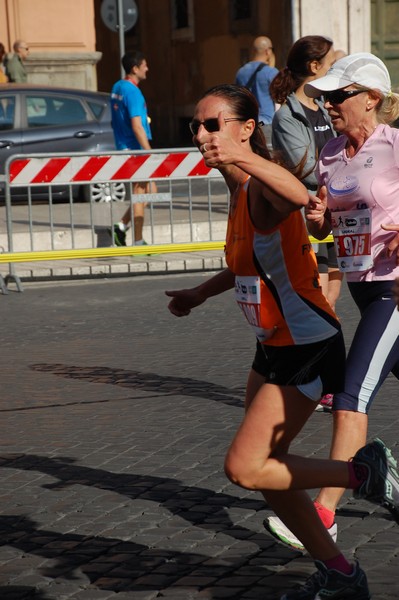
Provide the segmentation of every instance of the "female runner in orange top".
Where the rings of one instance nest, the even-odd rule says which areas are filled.
[[[271,161],[257,120],[258,108],[255,98],[245,88],[226,84],[211,89],[198,101],[191,127],[194,143],[203,154],[207,166],[217,168],[225,179],[231,195],[226,242],[226,269],[195,288],[165,292],[171,299],[169,309],[175,316],[184,316],[207,299],[235,286],[236,299],[257,337],[257,350],[247,383],[245,415],[228,451],[225,461],[225,471],[231,481],[244,488],[259,491],[284,523],[292,530],[315,560],[318,570],[306,585],[306,592],[288,592],[283,599],[329,597],[332,591],[343,590],[343,595],[333,595],[336,599],[354,597],[365,600],[369,598],[366,576],[357,563],[353,565],[346,560],[322,523],[306,490],[325,485],[355,489],[355,495],[366,497],[371,495],[370,471],[375,471],[380,483],[378,502],[386,502],[384,475],[378,473],[377,462],[368,461],[369,454],[377,454],[389,461],[389,452],[379,440],[362,448],[351,462],[309,458],[289,454],[289,445],[309,418],[324,393],[341,391],[343,385],[345,353],[340,324],[321,291],[316,261],[300,209],[308,204],[308,192],[296,177],[281,166]],[[398,507],[391,505],[390,509],[393,513]],[[399,479],[396,484],[399,500]]]

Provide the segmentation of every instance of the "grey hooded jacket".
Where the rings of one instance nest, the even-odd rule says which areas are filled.
[[[301,104],[293,92],[287,98],[285,103],[277,110],[273,118],[272,125],[272,141],[273,149],[281,152],[284,161],[288,167],[294,168],[298,166],[306,154],[306,158],[303,167],[302,172],[307,175],[301,180],[309,191],[313,193],[317,190],[317,181],[315,169],[318,158],[314,133]],[[315,99],[318,105],[326,122],[331,126],[331,121],[323,105],[322,101]],[[334,137],[338,136],[331,127]]]

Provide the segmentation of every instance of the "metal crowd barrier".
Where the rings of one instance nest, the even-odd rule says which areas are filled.
[[[197,148],[146,151],[101,153],[88,156],[83,153],[14,155],[7,160],[5,171],[5,206],[0,206],[0,211],[5,210],[6,231],[0,231],[0,263],[9,263],[9,273],[4,279],[0,274],[0,288],[4,293],[9,282],[14,281],[21,292],[22,287],[15,267],[16,263],[36,261],[133,255],[142,253],[142,247],[134,245],[134,227],[127,232],[127,247],[115,245],[111,232],[114,223],[118,222],[127,209],[137,202],[146,202],[144,229],[144,238],[148,242],[145,254],[217,249],[223,248],[228,209],[228,195],[226,185],[218,170],[207,168]],[[102,191],[104,201],[108,189],[116,186],[121,192],[121,185],[126,195],[124,202],[94,202],[95,192]],[[136,182],[155,182],[158,192],[147,194],[131,194],[131,185]]]
[[[134,245],[134,227],[130,228],[127,235],[127,246],[115,246],[112,234],[113,223],[117,223],[128,208],[132,213],[134,202],[146,202],[144,237],[148,244],[145,248],[146,254],[189,252],[203,250],[221,250],[224,245],[229,201],[227,187],[218,170],[207,168],[198,149],[186,148],[129,152],[96,153],[89,156],[83,153],[14,155],[6,162],[4,182],[5,205],[0,205],[0,264],[9,264],[9,274],[4,277],[0,274],[0,291],[6,294],[9,281],[15,282],[18,290],[22,291],[21,281],[17,274],[15,265],[24,262],[142,255],[143,247]],[[158,192],[147,194],[131,194],[131,186],[136,182],[156,182]],[[117,186],[117,192],[127,194],[123,202],[104,201],[94,202],[97,192],[102,192],[102,200],[110,200],[111,186]],[[2,232],[1,223],[7,227]]]

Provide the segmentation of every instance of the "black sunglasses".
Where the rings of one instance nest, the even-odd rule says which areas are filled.
[[[334,91],[324,92],[324,100],[332,104],[340,104],[350,97],[355,96],[361,93],[368,91],[364,89],[350,90],[343,90],[339,89]]]
[[[190,122],[189,125],[190,130],[193,135],[197,135],[199,130],[200,126],[203,125],[207,132],[211,133],[214,132],[219,131],[219,123],[218,118],[210,118],[203,121],[200,121],[195,119]],[[224,121],[225,123],[231,121],[244,121],[244,119],[238,118],[225,118]]]

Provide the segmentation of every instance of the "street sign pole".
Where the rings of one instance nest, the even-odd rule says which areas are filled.
[[[120,58],[122,59],[125,53],[125,40],[124,36],[125,32],[124,22],[123,7],[123,0],[117,0],[118,22],[119,36]],[[124,69],[121,64],[121,78],[123,79],[125,75]]]
[[[135,0],[103,0],[101,7],[101,16],[104,23],[111,31],[119,33],[119,44],[120,60],[125,55],[125,32],[130,30],[136,24],[138,16],[138,10]],[[125,74],[122,65],[121,68],[121,75],[123,79]]]

